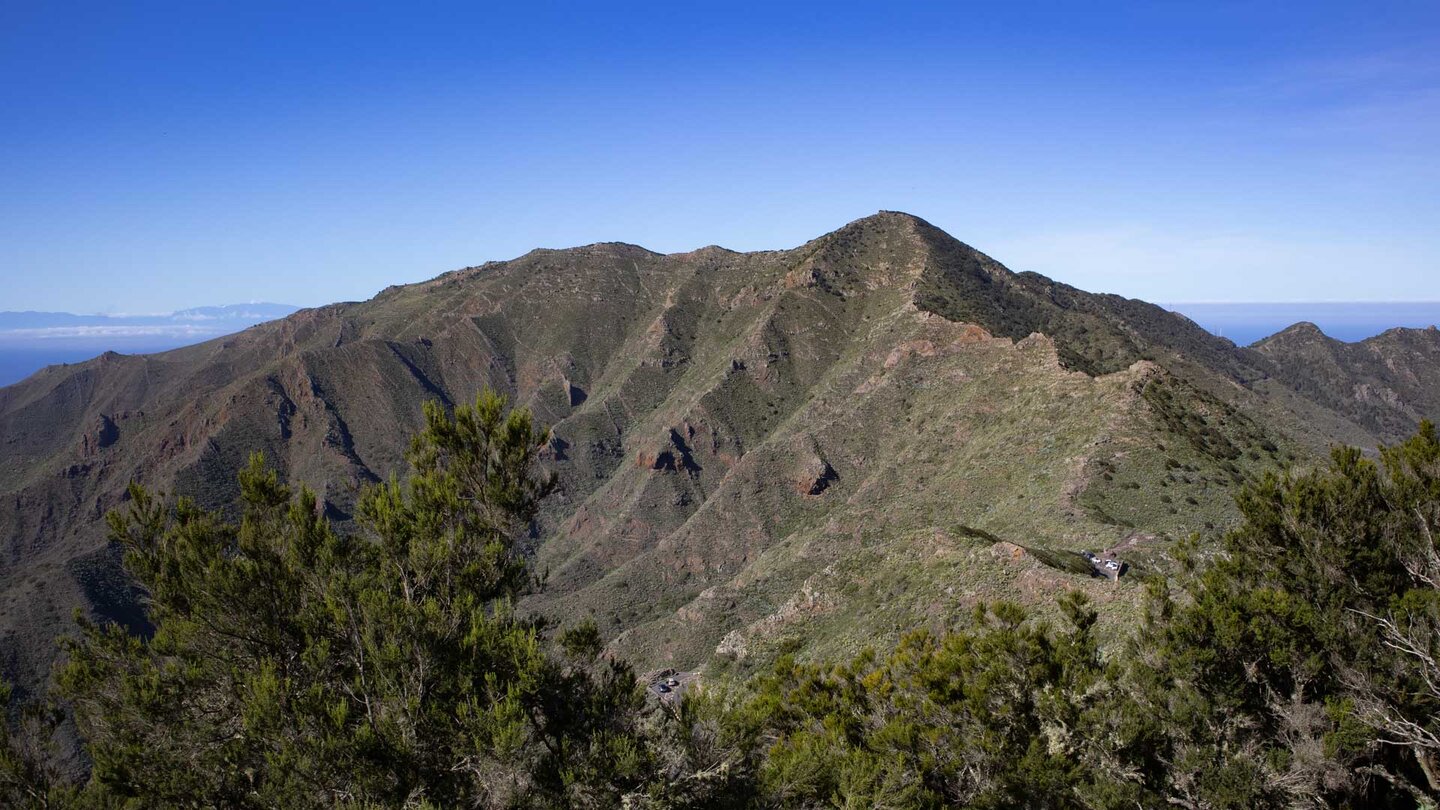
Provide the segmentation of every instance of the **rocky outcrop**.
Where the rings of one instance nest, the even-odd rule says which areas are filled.
[[[81,456],[90,457],[98,454],[103,450],[114,445],[120,439],[120,431],[114,420],[108,415],[100,414],[94,420],[91,427],[82,435],[81,446]]]
[[[802,441],[800,451],[796,453],[791,480],[795,490],[801,494],[809,496],[819,496],[838,480],[839,476],[820,450],[818,443],[811,436]]]

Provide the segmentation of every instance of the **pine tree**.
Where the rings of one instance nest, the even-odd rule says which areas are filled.
[[[1178,580],[1178,594],[1159,593],[1135,654],[1136,693],[1143,712],[1164,719],[1167,745],[1158,754],[1169,797],[1176,804],[1199,807],[1374,806],[1433,806],[1440,797],[1435,758],[1440,749],[1440,692],[1430,687],[1440,672],[1430,668],[1440,651],[1440,547],[1440,442],[1428,421],[1412,439],[1382,451],[1379,465],[1354,448],[1335,448],[1327,467],[1270,474],[1238,496],[1243,523],[1227,536],[1221,557]]]
[[[244,516],[235,526],[183,499],[170,507],[138,486],[131,488],[128,512],[110,516],[111,538],[125,547],[125,566],[146,593],[153,638],[137,638],[114,626],[85,625],[69,650],[59,689],[72,705],[93,762],[90,797],[153,807],[485,806],[610,805],[645,773],[647,754],[634,726],[637,686],[626,667],[599,661],[583,630],[572,636],[566,660],[547,653],[543,622],[517,616],[513,602],[534,583],[518,541],[552,483],[535,472],[535,453],[543,438],[525,411],[508,409],[504,398],[487,392],[450,416],[435,403],[425,409],[426,426],[410,448],[411,476],[372,487],[359,500],[355,533],[340,533],[316,510],[311,491],[293,492],[257,456],[240,476]]]

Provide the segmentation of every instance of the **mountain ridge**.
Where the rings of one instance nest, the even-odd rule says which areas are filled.
[[[0,631],[12,652],[5,673],[31,687],[43,683],[49,636],[65,628],[71,606],[133,625],[140,618],[99,526],[131,478],[223,511],[234,502],[234,469],[259,450],[290,480],[311,483],[323,509],[344,523],[358,488],[403,468],[404,437],[418,429],[423,400],[455,405],[486,386],[505,391],[554,429],[545,459],[563,485],[536,523],[536,555],[552,579],[528,604],[567,620],[595,616],[618,651],[645,663],[752,667],[784,649],[833,654],[911,623],[953,620],[978,598],[1014,591],[1036,602],[1059,587],[1089,588],[1114,623],[1133,615],[1135,587],[1103,587],[1043,561],[1127,542],[1162,563],[1168,538],[1220,531],[1233,516],[1232,487],[1262,468],[1310,454],[1337,440],[1370,445],[1397,437],[1435,402],[1420,370],[1437,361],[1427,336],[1400,336],[1335,366],[1296,363],[1298,349],[1246,350],[1150,303],[1086,292],[1004,265],[913,215],[882,211],[788,250],[738,253],[715,247],[665,255],[617,241],[527,254],[388,288],[368,301],[314,307],[233,335],[157,355],[111,355],[45,372],[0,391]],[[1315,390],[1328,373],[1366,382],[1365,396]],[[976,539],[976,531],[1029,551],[1016,558]],[[1393,351],[1411,373],[1379,372]]]

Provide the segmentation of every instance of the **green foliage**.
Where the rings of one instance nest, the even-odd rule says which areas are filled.
[[[1175,781],[1179,798],[1204,806],[1282,806],[1318,803],[1333,806],[1406,806],[1416,801],[1431,805],[1440,794],[1435,758],[1440,749],[1440,700],[1429,670],[1437,654],[1437,585],[1440,569],[1434,537],[1440,522],[1440,444],[1429,422],[1411,440],[1383,451],[1378,465],[1353,448],[1335,448],[1327,468],[1266,475],[1237,498],[1245,522],[1225,539],[1225,555],[1184,578],[1179,596],[1158,592],[1136,653],[1136,692],[1145,710],[1166,721],[1168,771],[1205,770],[1209,777]]]
[[[126,566],[147,594],[154,638],[138,639],[113,626],[85,625],[58,680],[62,694],[71,702],[94,764],[89,792],[99,800],[143,806],[222,806],[226,807],[606,805],[644,772],[647,757],[632,725],[638,698],[634,677],[622,666],[597,661],[597,644],[570,644],[564,661],[546,655],[541,623],[518,619],[511,604],[532,582],[517,541],[550,485],[534,474],[534,454],[544,438],[524,411],[508,411],[504,399],[488,392],[450,417],[433,403],[409,453],[413,475],[375,487],[361,497],[356,536],[339,535],[321,514],[310,491],[292,492],[255,457],[240,477],[245,516],[234,526],[182,499],[172,508],[135,486],[127,514],[111,515],[112,538],[124,546]]]
[[[13,694],[12,687],[0,680],[0,807],[15,808],[41,808],[64,807],[76,803],[75,789],[65,783],[53,765],[56,754],[50,745],[55,729],[62,719],[59,711],[47,704],[31,704],[21,709],[15,723],[8,722]]]
[[[1078,593],[1062,600],[1069,624],[1062,632],[1028,619],[1019,607],[1004,602],[977,610],[973,629],[938,636],[924,631],[909,634],[884,658],[869,652],[841,665],[804,664],[784,657],[771,673],[757,678],[740,697],[721,688],[686,702],[671,749],[683,751],[686,760],[657,802],[669,806],[715,806],[714,795],[743,795],[742,807],[1132,807],[1146,795],[1136,785],[1126,784],[1107,768],[1144,743],[1117,707],[1092,631],[1096,615]],[[712,791],[695,798],[700,784]]]
[[[171,508],[135,486],[127,514],[111,516],[112,536],[126,548],[126,566],[148,595],[154,638],[133,638],[117,627],[84,626],[57,681],[87,741],[93,772],[82,793],[60,781],[37,752],[59,717],[52,710],[0,735],[0,800],[14,806],[407,807],[627,806],[637,808],[833,807],[1132,808],[1435,807],[1440,792],[1440,438],[1431,424],[1374,460],[1338,447],[1325,468],[1272,473],[1248,484],[1237,498],[1243,520],[1214,559],[1201,558],[1197,541],[1182,545],[1177,578],[1151,578],[1144,626],[1128,643],[1100,643],[1096,612],[1079,592],[1059,599],[1059,627],[1004,601],[978,607],[968,625],[948,632],[911,631],[892,648],[829,664],[783,655],[771,670],[745,681],[716,680],[655,712],[646,709],[632,671],[603,657],[599,628],[586,621],[548,639],[544,622],[518,618],[511,603],[534,583],[517,542],[550,485],[532,472],[541,435],[527,417],[488,393],[451,417],[432,405],[409,454],[413,476],[373,488],[360,500],[358,535],[340,535],[320,514],[309,491],[292,492],[256,458],[240,478],[245,517],[235,526],[183,499]]]
[[[843,665],[806,664],[788,658],[741,689],[718,689],[686,703],[667,748],[677,752],[668,791],[651,792],[657,806],[854,807],[1187,807],[1191,808],[1434,807],[1440,790],[1434,778],[1440,749],[1440,555],[1433,538],[1440,523],[1440,442],[1428,422],[1415,438],[1383,452],[1378,466],[1353,449],[1336,449],[1327,469],[1271,474],[1247,487],[1239,499],[1245,523],[1227,537],[1222,557],[1210,562],[1187,552],[1184,573],[1173,583],[1155,579],[1144,628],[1132,643],[1103,663],[1092,635],[1095,615],[1075,593],[1061,601],[1069,626],[1059,632],[1002,603],[980,614],[972,628],[939,636],[914,632],[883,658],[869,652]]]

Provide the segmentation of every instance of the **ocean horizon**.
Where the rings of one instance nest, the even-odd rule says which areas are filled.
[[[118,341],[99,343],[87,340],[83,341],[53,339],[30,343],[0,342],[0,386],[7,386],[21,381],[48,366],[83,362],[111,350],[124,354],[147,354],[161,352],[194,344],[195,340],[180,340],[132,342]]]
[[[1333,302],[1227,303],[1201,302],[1162,304],[1165,308],[1184,315],[1212,333],[1230,340],[1240,346],[1247,346],[1301,322],[1312,322],[1327,335],[1340,341],[1357,342],[1397,327],[1424,328],[1440,323],[1440,302],[1368,302],[1346,303]]]

